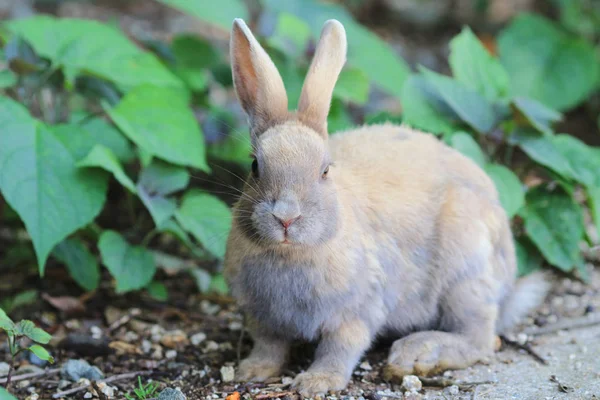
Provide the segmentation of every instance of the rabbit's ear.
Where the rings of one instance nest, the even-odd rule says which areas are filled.
[[[239,100],[244,110],[249,116],[251,128],[251,132],[253,136],[261,133],[268,128],[270,121],[283,119],[287,115],[288,100],[282,79],[273,62],[255,38],[246,24],[242,19],[235,19],[233,25],[230,41],[230,51],[234,86]]]
[[[325,23],[309,70],[303,86],[299,102],[298,111],[301,120],[312,126],[316,126],[323,135],[327,136],[327,120],[334,87],[338,77],[346,60],[346,51],[347,44],[345,30],[340,22],[332,19]]]

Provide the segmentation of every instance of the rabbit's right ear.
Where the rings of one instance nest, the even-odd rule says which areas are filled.
[[[249,117],[253,139],[268,128],[270,122],[279,120],[285,117],[288,111],[288,100],[282,79],[273,62],[253,35],[248,27],[242,19],[234,19],[230,42],[230,51],[232,66],[232,72],[234,85],[237,95],[242,107]]]

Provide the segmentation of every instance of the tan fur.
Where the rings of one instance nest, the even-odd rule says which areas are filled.
[[[242,310],[250,316],[255,347],[238,369],[240,380],[264,380],[279,373],[292,340],[319,340],[314,362],[308,370],[296,377],[294,384],[305,396],[345,387],[358,360],[378,335],[392,335],[398,338],[389,355],[386,377],[394,379],[410,373],[430,374],[453,368],[464,368],[490,355],[494,351],[497,327],[510,320],[514,284],[516,264],[515,252],[508,219],[500,204],[494,184],[475,163],[430,135],[402,126],[387,124],[359,128],[327,137],[325,121],[334,84],[345,59],[345,34],[339,22],[326,23],[304,88],[298,112],[284,112],[281,105],[266,100],[271,92],[278,92],[280,78],[249,31],[236,21],[233,36],[243,34],[244,41],[232,38],[232,60],[237,93],[249,115],[273,116],[265,119],[251,120],[258,175],[250,175],[236,207],[225,259],[225,275]],[[263,71],[277,83],[257,84],[256,71]],[[296,216],[294,224],[284,229],[278,221]],[[259,55],[249,59],[236,51]]]

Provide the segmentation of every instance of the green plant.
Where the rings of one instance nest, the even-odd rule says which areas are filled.
[[[30,351],[43,360],[53,363],[54,359],[45,348],[39,344],[47,344],[51,340],[52,336],[41,329],[36,327],[32,321],[26,320],[22,320],[15,324],[0,307],[0,330],[3,330],[7,335],[9,351],[11,356],[9,371],[7,377],[6,390],[9,391],[11,383],[11,376],[13,371],[15,358],[18,354],[24,351]],[[23,347],[21,342],[25,337],[35,343],[27,347]]]
[[[49,259],[64,265],[81,288],[90,292],[99,286],[101,264],[105,266],[115,280],[117,293],[145,289],[155,299],[164,300],[168,294],[164,286],[153,280],[158,267],[189,269],[204,290],[227,291],[221,276],[202,274],[187,261],[191,258],[218,265],[223,258],[231,217],[226,203],[239,189],[226,182],[246,172],[250,147],[246,125],[227,104],[212,101],[212,94],[233,87],[224,49],[197,37],[182,34],[169,43],[146,41],[141,49],[116,29],[95,21],[38,16],[3,23],[1,35],[5,43],[1,54],[9,68],[0,72],[0,165],[4,166],[0,180],[0,193],[25,226],[33,244],[41,277]],[[345,104],[366,104],[371,80],[389,94],[398,96],[409,69],[385,42],[357,23],[341,6],[325,5],[313,0],[266,4],[278,16],[275,31],[263,41],[275,57],[296,101],[308,63],[305,54],[321,26],[307,16],[317,12],[322,18],[335,17],[345,22],[353,47],[349,66],[339,79],[329,126],[335,131],[354,124]],[[227,31],[234,17],[250,16],[242,0],[229,0],[217,7],[199,2],[161,0],[165,4],[176,7]],[[165,258],[156,244],[158,236],[176,238],[184,247]],[[375,69],[361,57],[353,56],[362,50],[384,61]]]
[[[140,47],[115,28],[95,21],[38,16],[3,23],[0,36],[5,43],[0,53],[8,68],[0,70],[0,192],[9,207],[0,208],[0,220],[16,230],[22,220],[33,244],[41,277],[48,261],[64,265],[81,288],[89,292],[98,288],[102,264],[114,279],[117,293],[145,290],[156,299],[165,300],[169,293],[154,277],[159,268],[190,271],[201,290],[227,291],[219,271],[231,220],[229,207],[249,166],[250,145],[244,117],[221,94],[233,89],[225,47],[191,35],[176,36],[171,43],[139,39]],[[348,62],[336,85],[328,125],[332,134],[359,123],[401,122],[435,134],[479,163],[498,186],[502,204],[514,222],[521,273],[537,268],[544,260],[563,270],[585,272],[578,246],[584,238],[582,193],[600,231],[600,202],[599,151],[568,135],[553,132],[562,114],[580,105],[599,90],[600,62],[591,41],[572,34],[567,16],[559,24],[534,15],[521,14],[498,36],[499,57],[490,55],[468,28],[452,41],[450,60],[453,78],[422,68],[415,74],[386,42],[358,23],[341,5],[313,0],[264,0],[258,13],[250,13],[242,0],[227,0],[219,3],[159,0],[227,32],[234,17],[243,17],[255,26],[257,14],[272,22],[259,39],[279,68],[289,93],[290,107],[295,109],[314,43],[325,19],[336,18],[345,25],[349,42]],[[373,89],[402,102],[402,115],[365,111]],[[211,274],[197,267],[195,259],[212,269]]]
[[[133,390],[135,397],[128,393],[125,396],[127,400],[145,400],[153,397],[159,387],[159,383],[155,382],[147,382],[146,384],[142,384],[141,377],[138,377],[138,388]]]
[[[589,44],[542,17],[524,14],[516,18],[499,36],[499,59],[489,53],[467,27],[451,43],[450,65],[454,77],[443,76],[423,68],[408,79],[402,97],[413,100],[405,106],[404,121],[408,124],[443,136],[444,140],[482,166],[497,186],[502,204],[514,221],[521,274],[540,267],[543,258],[550,264],[567,272],[576,268],[582,278],[587,278],[579,246],[585,235],[583,206],[575,194],[582,191],[600,234],[600,198],[600,149],[588,146],[572,136],[554,133],[553,126],[563,117],[557,110],[568,110],[581,103],[597,90],[600,64],[598,55]],[[513,165],[513,157],[518,151],[529,158],[520,161],[514,173],[508,167]],[[533,185],[523,181],[529,176],[540,176]]]

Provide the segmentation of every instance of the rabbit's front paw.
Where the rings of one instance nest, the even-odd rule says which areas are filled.
[[[297,375],[293,383],[293,387],[297,389],[303,396],[308,397],[319,394],[324,394],[331,390],[340,390],[344,389],[347,383],[347,379],[341,374],[333,372],[312,372],[308,371]]]
[[[268,359],[248,358],[241,361],[238,370],[236,377],[236,381],[242,381],[247,382],[251,381],[256,382],[261,382],[267,379],[280,374],[281,368],[280,364]]]

